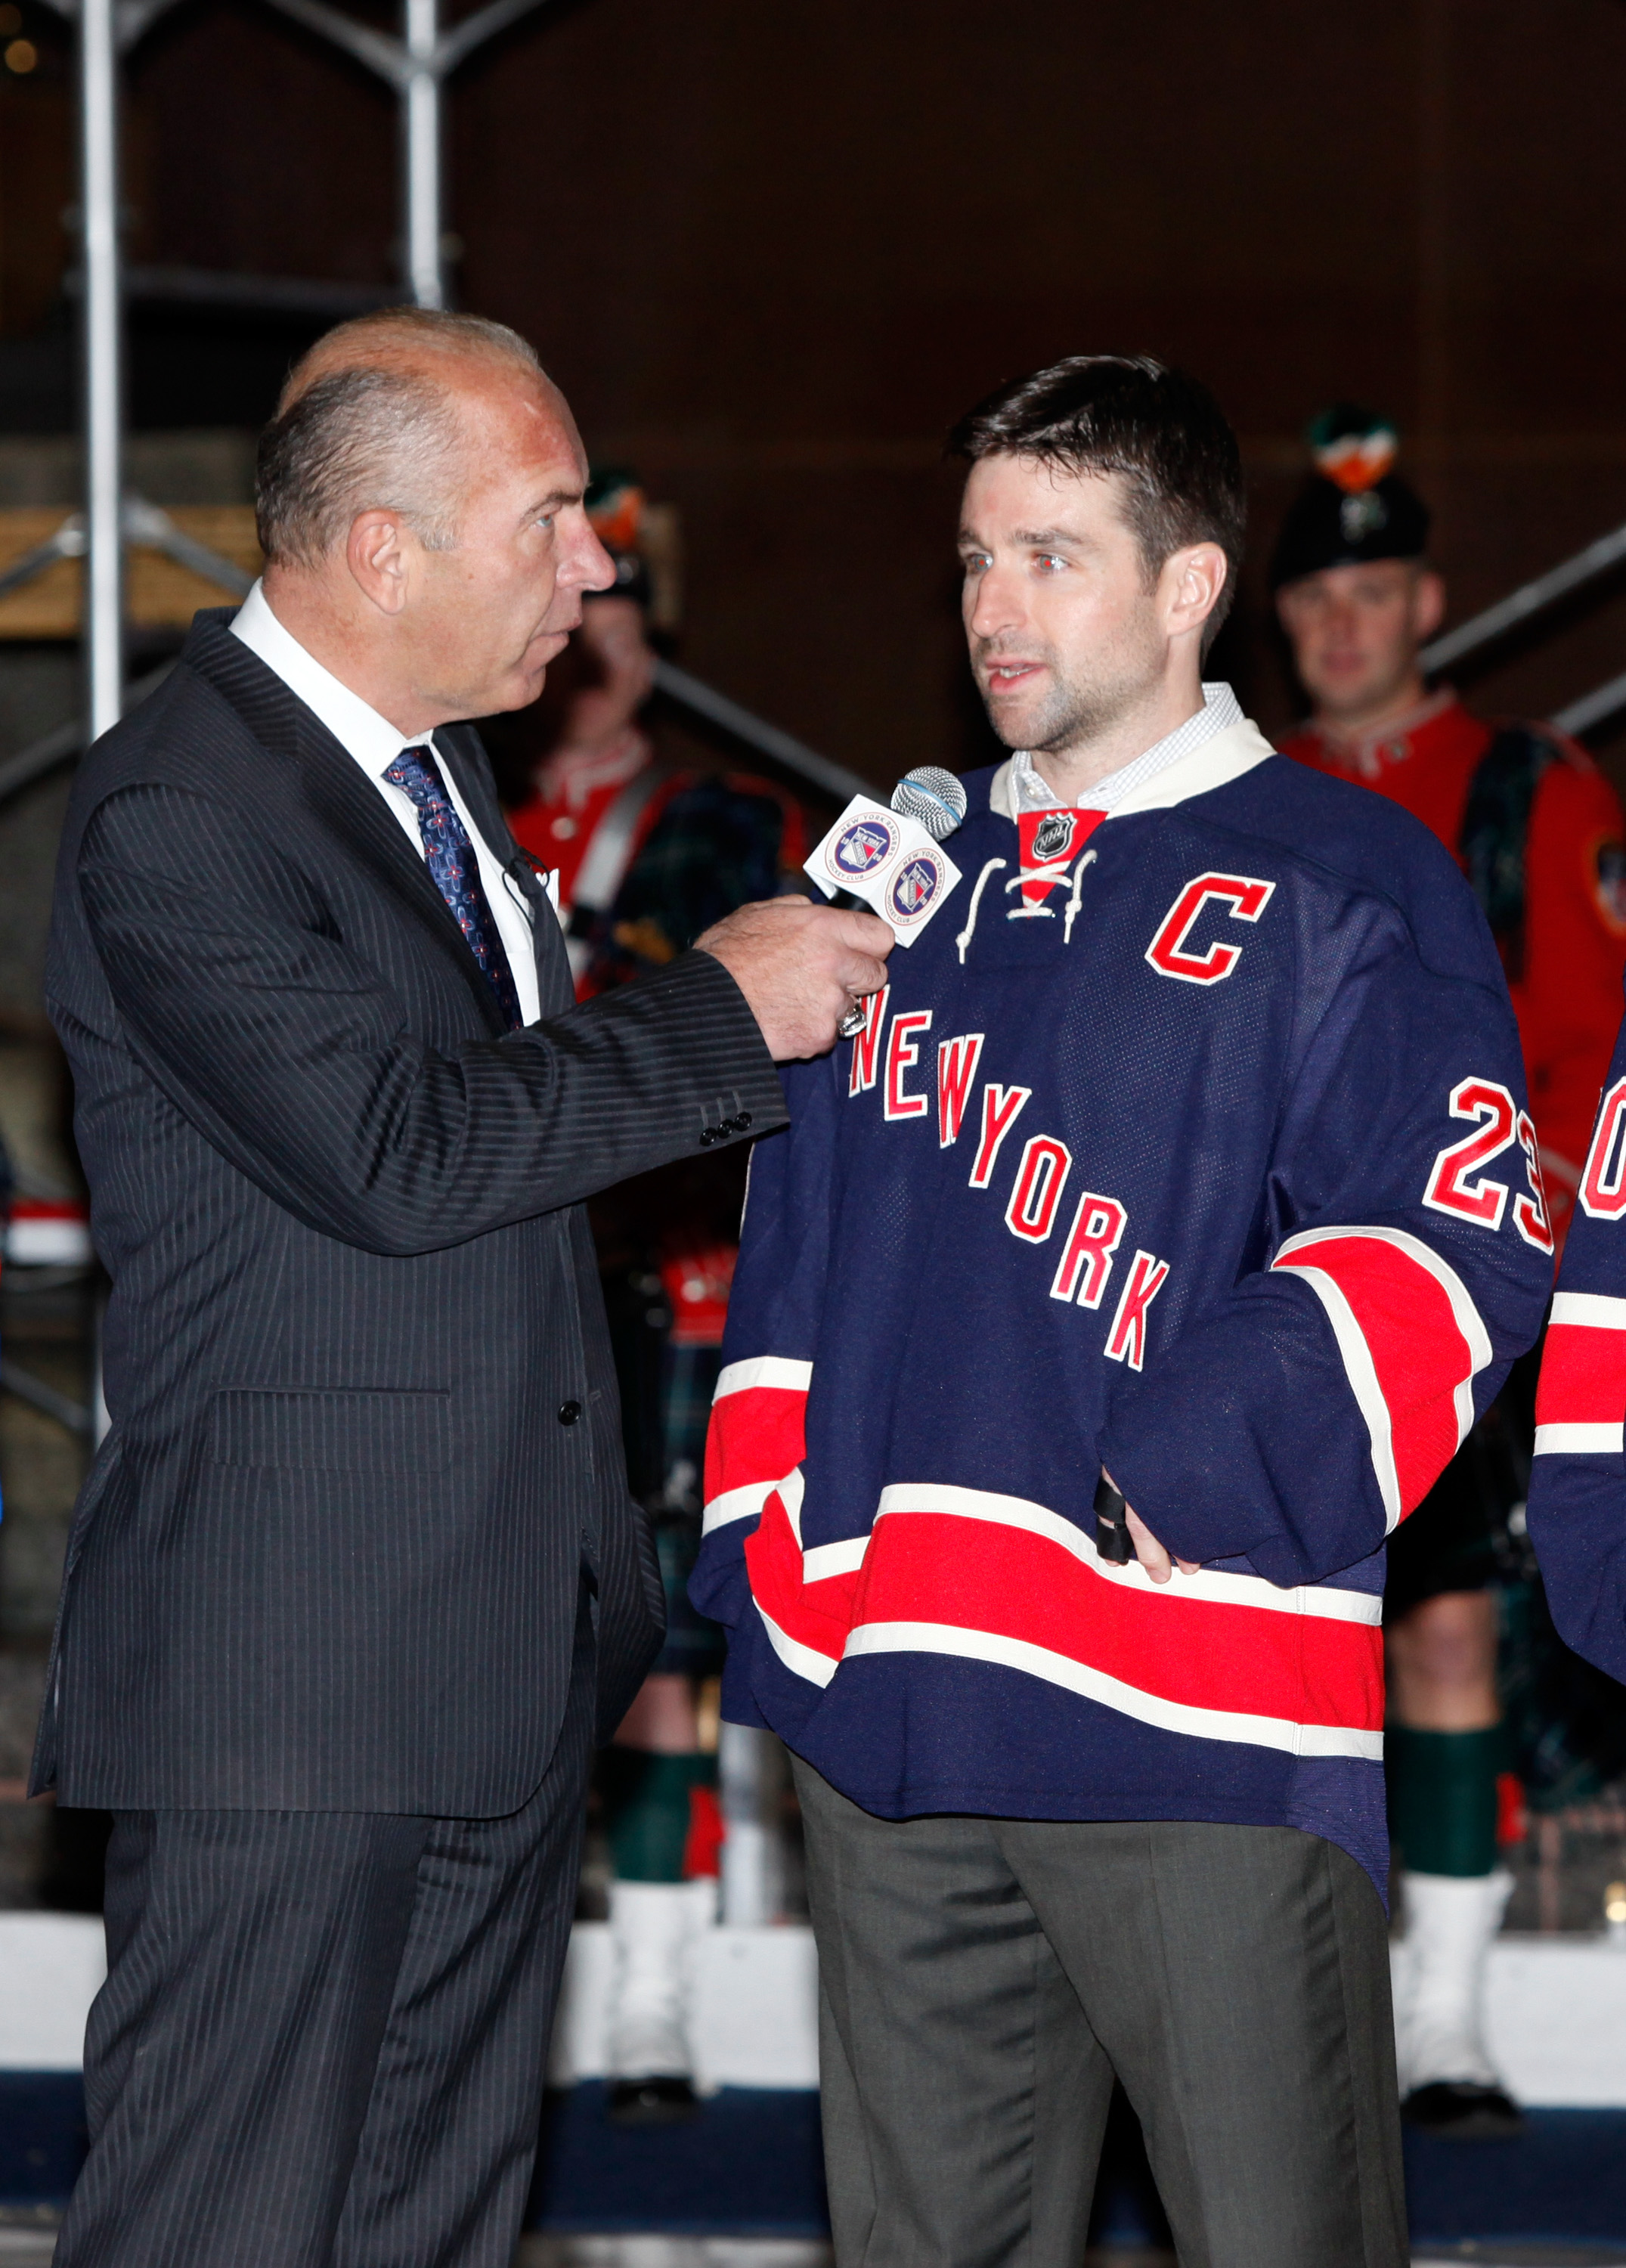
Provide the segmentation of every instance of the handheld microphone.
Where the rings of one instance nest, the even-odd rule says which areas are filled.
[[[938,843],[945,840],[963,822],[968,806],[967,792],[962,781],[955,775],[941,768],[923,765],[913,770],[897,783],[891,798],[891,808],[917,821]]]
[[[892,810],[922,828],[933,841],[941,843],[955,831],[963,821],[968,803],[965,788],[958,777],[939,767],[922,766],[913,770],[896,784],[890,800]],[[864,1027],[866,1011],[862,1001],[856,1001],[838,1024],[838,1036],[851,1039]]]

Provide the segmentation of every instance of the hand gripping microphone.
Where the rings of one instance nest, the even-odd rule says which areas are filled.
[[[912,770],[898,782],[891,798],[891,809],[922,828],[936,842],[942,843],[957,829],[964,819],[968,805],[967,791],[959,777],[939,767],[920,766]],[[837,1027],[840,1037],[853,1038],[863,1027],[866,1011],[862,1001],[856,1001]]]

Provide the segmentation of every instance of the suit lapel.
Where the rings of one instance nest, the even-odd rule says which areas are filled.
[[[439,946],[452,955],[493,1036],[508,1029],[492,988],[421,856],[415,854],[404,831],[356,762],[291,688],[239,640],[230,636],[231,610],[209,610],[197,617],[181,658],[210,681],[265,748],[284,758],[298,775],[302,798],[323,826],[423,924]],[[459,766],[460,787],[466,767]]]

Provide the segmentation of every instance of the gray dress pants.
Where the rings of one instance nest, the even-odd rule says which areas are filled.
[[[1403,2268],[1408,2259],[1386,1922],[1373,1882],[1339,1846],[1290,1828],[1181,1822],[1048,1822],[941,1815],[891,1822],[867,1814],[796,1760],[821,1977],[821,2094],[838,2268],[1079,2268],[1114,2075],[1137,2112],[1182,2268]]]

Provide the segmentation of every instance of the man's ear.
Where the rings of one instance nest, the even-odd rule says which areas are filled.
[[[1166,563],[1162,578],[1165,589],[1166,626],[1172,635],[1199,633],[1225,591],[1230,566],[1223,548],[1215,543],[1203,543],[1177,550]]]
[[[398,615],[405,607],[408,587],[408,548],[413,540],[398,513],[377,507],[359,515],[350,526],[345,549],[346,563],[352,578],[365,598],[383,614]]]
[[[1446,604],[1446,592],[1443,578],[1437,571],[1425,569],[1419,573],[1414,592],[1413,628],[1418,644],[1426,644],[1439,629],[1444,619]]]

